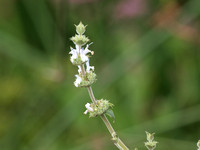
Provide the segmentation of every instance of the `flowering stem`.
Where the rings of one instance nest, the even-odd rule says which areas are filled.
[[[94,67],[89,66],[89,59],[86,54],[90,52],[93,56],[93,52],[87,49],[89,45],[88,45],[85,50],[80,49],[83,48],[80,46],[86,44],[89,40],[85,35],[81,35],[85,32],[86,25],[85,27],[80,21],[80,23],[77,27],[76,25],[76,32],[79,33],[70,39],[79,47],[77,47],[76,48],[76,50],[72,49],[71,50],[70,54],[72,54],[71,60],[73,64],[74,59],[81,58],[81,64],[80,61],[78,61],[79,63],[76,62],[76,66],[78,63],[78,68],[81,70],[78,70],[79,74],[81,77],[77,75],[77,79],[79,79],[75,81],[75,86],[78,87],[78,83],[79,85],[82,79],[80,78],[84,78],[84,81],[89,82],[89,78],[87,76],[88,71],[90,74],[90,69],[94,70]],[[110,133],[114,142],[118,149],[123,150],[129,150],[125,145],[119,138],[116,133],[109,121],[105,115],[105,112],[102,112],[100,116]],[[92,101],[94,105],[97,105],[97,102],[93,93],[93,91],[91,85],[92,84],[89,84],[85,86],[87,86],[88,92]],[[85,113],[87,113],[88,112],[88,108],[90,108],[89,112],[90,111],[94,111],[93,110],[90,106],[90,103],[89,106],[87,104],[87,109]],[[87,68],[85,69],[85,63]],[[80,57],[82,56],[83,58]],[[78,48],[78,51],[77,49]]]
[[[111,135],[113,140],[115,141],[115,145],[121,150],[129,150],[123,142],[118,138],[116,133],[112,126],[107,118],[103,113],[101,116],[100,116],[106,126],[109,131]],[[88,90],[89,94],[92,101],[96,103],[96,101],[94,96],[93,91],[90,85],[88,88]]]
[[[88,88],[87,86],[88,92],[93,103],[96,104],[96,101],[94,96],[93,91],[90,85]]]
[[[107,118],[103,113],[101,116],[100,116],[106,126],[110,133],[112,137],[112,139],[115,143],[114,144],[121,150],[129,150],[123,142],[118,138],[116,133],[112,126]],[[89,86],[87,87],[88,91],[88,92],[93,103],[96,104],[96,100],[94,96],[93,91],[91,86]],[[85,74],[86,76],[85,69],[84,65],[81,65],[81,71],[85,77]]]
[[[105,115],[101,115],[101,118],[104,122],[110,133],[112,137],[115,142],[114,144],[121,150],[129,150],[127,146],[121,141],[119,137],[117,137],[116,133],[109,121]]]

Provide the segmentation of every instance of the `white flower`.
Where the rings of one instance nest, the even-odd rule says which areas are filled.
[[[76,45],[76,49],[74,49],[71,47],[70,46],[71,51],[68,53],[73,55],[71,57],[70,59],[73,64],[74,60],[78,58],[78,56],[79,50],[77,46]]]
[[[83,113],[86,114],[88,113],[88,110],[87,110]]]
[[[82,61],[85,62],[89,60],[88,56],[86,55],[89,53],[93,54],[93,52],[92,51],[88,49],[90,44],[87,44],[85,49],[82,48],[80,51],[80,56]],[[92,44],[92,43],[91,42],[91,44]]]
[[[85,62],[89,60],[89,56],[88,58],[87,54],[90,53],[93,55],[93,51],[92,51],[88,49],[90,44],[87,44],[86,48],[84,49],[85,48],[81,48],[79,51],[79,47],[80,46],[76,45],[76,49],[73,49],[71,46],[71,51],[68,53],[73,55],[71,57],[70,59],[73,64],[74,60],[78,58],[79,55],[80,57],[82,62]]]
[[[94,66],[90,66],[89,63],[89,59],[86,63],[86,71],[89,72],[90,70],[90,69],[94,71]]]
[[[78,73],[81,74],[81,67],[82,66],[78,65]]]
[[[94,52],[88,49],[89,47],[92,43],[88,44],[87,44],[85,49],[84,52],[85,54],[90,53],[91,53],[93,56]]]
[[[86,114],[91,111],[93,111],[93,109],[94,108],[90,107],[90,103],[87,103],[85,106],[87,110],[83,113]]]
[[[80,51],[80,55],[82,62],[85,62],[89,60],[88,56],[85,54],[88,54],[84,52],[86,51],[82,48]]]
[[[76,79],[76,81],[74,83],[75,86],[78,87],[82,80],[80,76],[79,75],[75,75]]]

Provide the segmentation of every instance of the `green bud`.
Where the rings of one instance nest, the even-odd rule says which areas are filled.
[[[85,30],[86,32],[86,26],[88,25],[84,26],[81,21],[79,24],[80,25],[75,25],[76,27],[76,32],[81,35],[84,34]]]
[[[154,150],[156,148],[156,144],[159,143],[157,141],[153,141],[154,139],[154,134],[156,133],[152,133],[152,134],[146,131],[147,139],[148,142],[145,142],[145,146],[146,146],[148,150]]]
[[[146,131],[147,139],[150,143],[151,142],[154,140],[154,134],[156,133],[152,133],[152,134]]]
[[[74,44],[81,46],[85,45],[88,41],[89,43],[89,39],[84,35],[76,35],[71,38],[69,39],[71,40],[75,43]]]

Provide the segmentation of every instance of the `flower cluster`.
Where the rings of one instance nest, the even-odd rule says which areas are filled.
[[[87,110],[83,113],[86,114],[89,112],[89,117],[95,117],[101,115],[105,113],[111,108],[113,107],[113,104],[111,103],[107,100],[100,99],[102,100],[98,100],[97,99],[96,104],[92,103],[91,104],[87,103],[85,106]]]
[[[71,56],[70,60],[74,66],[75,65],[78,66],[78,73],[80,74],[75,75],[76,79],[75,83],[73,84],[77,87],[85,87],[89,86],[95,82],[96,80],[96,75],[94,72],[94,66],[90,66],[89,63],[89,57],[95,53],[89,49],[90,44],[87,44],[89,40],[85,35],[83,35],[86,29],[86,25],[85,27],[80,21],[79,25],[76,26],[76,30],[77,34],[71,38],[71,39],[75,45],[75,49],[71,47],[71,51],[68,53],[72,55]],[[86,44],[85,48],[82,47]],[[86,71],[85,69],[86,66]]]
[[[156,148],[156,144],[159,142],[155,141],[154,140],[154,134],[156,133],[152,133],[152,134],[146,131],[147,138],[147,142],[145,142],[145,145],[148,150],[154,150]]]

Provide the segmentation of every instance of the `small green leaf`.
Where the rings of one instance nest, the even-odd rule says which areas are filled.
[[[110,109],[109,108],[106,112],[106,116],[107,115],[113,119],[113,122],[115,122],[115,117],[114,112]]]

